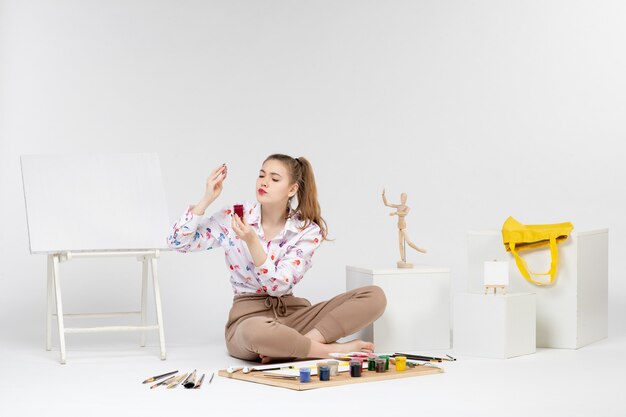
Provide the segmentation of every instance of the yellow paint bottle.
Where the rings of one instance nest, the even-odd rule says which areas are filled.
[[[405,371],[406,369],[406,357],[402,356],[396,356],[395,359],[395,367],[396,371]]]

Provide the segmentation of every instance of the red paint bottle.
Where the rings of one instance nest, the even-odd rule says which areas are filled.
[[[237,214],[243,221],[244,213],[244,206],[241,204],[236,204],[232,207],[234,208],[234,213]]]

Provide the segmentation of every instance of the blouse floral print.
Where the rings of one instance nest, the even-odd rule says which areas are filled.
[[[192,214],[193,205],[189,207],[172,228],[171,234],[167,238],[168,247],[183,253],[195,251],[210,250],[219,247],[224,248],[226,264],[230,272],[230,281],[235,294],[257,293],[278,296],[290,294],[293,288],[303,277],[306,271],[312,267],[311,258],[322,241],[320,226],[313,222],[303,230],[299,230],[305,223],[298,214],[288,219],[282,231],[269,241],[265,240],[264,233],[261,224],[261,205],[257,202],[252,203],[245,201],[244,206],[244,219],[256,232],[268,255],[264,264],[256,267],[245,242],[238,237],[231,226],[232,205],[226,206],[209,217]]]

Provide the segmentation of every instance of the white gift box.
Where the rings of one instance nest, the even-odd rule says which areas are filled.
[[[347,290],[370,285],[377,285],[384,290],[387,300],[386,310],[380,318],[362,331],[351,336],[373,341],[378,352],[394,352],[436,349],[448,349],[450,345],[450,268],[417,265],[412,268],[375,268],[351,266],[346,266],[346,286]]]
[[[453,349],[455,354],[495,358],[509,358],[534,353],[536,349],[535,308],[535,294],[528,293],[500,294],[460,293],[455,295],[453,307]]]
[[[608,331],[608,229],[585,231],[574,231],[569,238],[557,246],[559,258],[555,284],[546,286],[539,286],[526,281],[519,271],[512,255],[505,251],[500,231],[468,232],[468,269],[467,292],[482,292],[484,262],[493,260],[508,261],[510,266],[509,272],[510,280],[507,292],[529,292],[537,294],[536,305],[536,341],[538,347],[561,348],[578,348],[607,337]],[[546,248],[518,252],[526,261],[531,271],[546,272],[550,269],[550,251]],[[543,282],[547,277],[534,277]]]

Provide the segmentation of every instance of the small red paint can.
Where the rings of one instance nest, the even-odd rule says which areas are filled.
[[[234,213],[238,215],[242,220],[244,216],[244,206],[241,204],[236,204],[233,206],[234,212]]]

